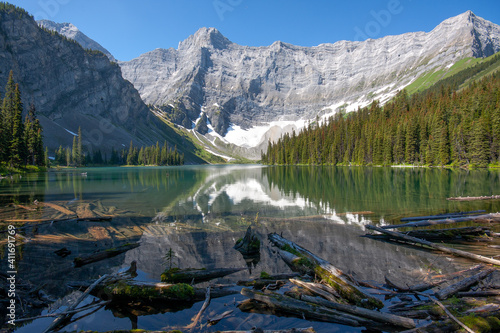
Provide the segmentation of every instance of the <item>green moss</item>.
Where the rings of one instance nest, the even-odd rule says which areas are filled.
[[[301,253],[294,248],[287,244],[286,244],[280,248],[282,249],[280,250],[283,250],[291,253],[297,256],[301,257]]]
[[[491,332],[491,327],[487,319],[478,316],[472,315],[468,315],[470,316],[462,317],[458,318],[460,321],[470,328],[475,332],[481,333],[482,332]]]
[[[260,274],[260,278],[263,279],[271,279],[271,277],[267,272],[263,271]]]
[[[251,242],[249,246],[250,246],[250,249],[256,250],[260,249],[260,244],[261,244],[259,239],[258,238],[254,238]]]
[[[168,288],[161,288],[146,286],[137,286],[128,284],[122,280],[105,288],[105,292],[110,293],[119,297],[126,297],[140,299],[160,299],[162,298],[180,300],[191,300],[194,295],[194,288],[187,284],[181,283],[173,285]]]

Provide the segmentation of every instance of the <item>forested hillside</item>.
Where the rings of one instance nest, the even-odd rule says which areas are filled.
[[[491,164],[498,165],[500,156],[500,75],[498,72],[470,84],[459,92],[452,90],[458,83],[451,78],[447,84],[441,84],[438,91],[433,89],[410,97],[404,89],[393,100],[382,107],[376,101],[369,107],[347,114],[339,113],[327,122],[311,124],[298,134],[286,135],[274,144],[270,144],[266,153],[262,154],[262,163],[267,164],[387,165],[407,164],[412,165],[485,167]]]

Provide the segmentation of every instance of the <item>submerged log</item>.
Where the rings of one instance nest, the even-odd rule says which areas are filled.
[[[194,281],[194,283],[199,283],[226,276],[247,269],[245,268],[231,268],[209,269],[196,269],[192,268],[186,269],[172,268],[167,270],[161,274],[161,282],[178,283],[190,283]]]
[[[442,245],[433,243],[428,241],[413,237],[409,236],[403,234],[398,232],[390,231],[377,227],[370,225],[366,225],[366,229],[374,230],[388,235],[394,238],[399,240],[403,240],[407,242],[420,244],[448,253],[467,258],[496,265],[500,265],[500,260],[497,260],[490,258],[478,255],[468,252],[460,250],[453,249]]]
[[[458,217],[462,217],[468,215],[479,214],[485,212],[485,210],[479,210],[475,211],[463,212],[449,213],[441,214],[426,216],[408,217],[399,219],[401,222],[412,221],[418,221],[429,220],[440,219]]]
[[[140,246],[140,243],[130,243],[132,244],[127,244],[114,248],[109,249],[92,254],[84,257],[80,257],[74,258],[75,267],[79,267],[95,262],[99,261],[116,256],[120,254]]]
[[[491,200],[500,199],[500,195],[494,195],[490,196],[486,196],[468,197],[453,197],[447,198],[447,200],[456,201],[468,201],[487,200]]]
[[[356,285],[352,278],[337,268],[327,261],[321,258],[304,248],[274,233],[268,235],[270,241],[276,246],[281,249],[281,252],[288,252],[291,260],[291,264],[296,266],[302,270],[306,270],[320,277],[324,282],[332,287],[339,293],[341,297],[356,305],[368,308],[383,308],[383,302],[367,294]]]
[[[477,239],[477,236],[490,235],[490,229],[485,227],[465,227],[461,228],[438,229],[432,230],[412,230],[405,233],[406,235],[410,236],[424,239],[433,241],[440,240],[464,240]]]
[[[438,299],[443,300],[459,292],[467,289],[473,285],[477,283],[495,270],[494,268],[490,268],[480,272],[470,277],[463,279],[458,282],[438,291],[435,295]]]
[[[410,227],[419,227],[444,224],[450,224],[478,220],[490,219],[499,218],[500,216],[499,214],[483,214],[485,215],[465,216],[463,217],[449,218],[434,220],[416,221],[403,224],[382,226],[381,229],[392,229]]]

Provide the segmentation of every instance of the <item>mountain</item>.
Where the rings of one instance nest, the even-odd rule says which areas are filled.
[[[80,31],[77,27],[70,23],[58,23],[48,20],[39,20],[37,22],[40,27],[43,27],[49,30],[55,31],[60,34],[79,43],[83,48],[88,49],[99,51],[103,53],[108,57],[110,61],[116,62],[116,60],[109,51],[102,46],[98,43]]]
[[[31,103],[35,104],[39,118],[44,129],[44,143],[52,151],[60,145],[70,147],[80,125],[82,130],[82,140],[86,150],[90,152],[98,149],[109,152],[112,148],[119,149],[127,147],[132,140],[135,146],[149,145],[166,140],[172,145],[176,145],[186,153],[187,162],[204,162],[193,155],[194,146],[178,135],[162,121],[151,113],[132,84],[123,79],[120,67],[115,63],[111,63],[103,53],[85,49],[76,42],[48,29],[40,28],[31,16],[21,8],[1,3],[0,13],[0,90],[6,84],[9,73],[13,69],[15,81],[19,83],[25,109]]]
[[[210,150],[229,155],[237,154],[256,159],[260,157],[260,151],[266,147],[268,139],[277,139],[282,133],[303,127],[309,121],[341,110],[350,111],[369,104],[375,99],[386,102],[400,90],[426,73],[450,67],[455,63],[467,57],[486,57],[500,50],[500,27],[468,11],[443,22],[430,32],[416,32],[359,42],[343,41],[311,47],[301,47],[278,41],[269,46],[259,47],[241,46],[230,41],[214,28],[203,28],[179,44],[177,49],[156,49],[128,62],[120,62],[123,76],[135,86],[143,99],[158,116],[169,119],[185,128]]]

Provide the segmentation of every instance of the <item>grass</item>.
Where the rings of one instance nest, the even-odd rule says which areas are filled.
[[[1,162],[0,165],[0,174],[1,176],[5,176],[11,174],[33,173],[36,172],[46,172],[48,168],[29,165],[28,165],[24,167],[16,167],[12,168],[5,163],[6,162]]]

